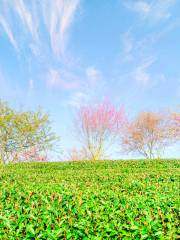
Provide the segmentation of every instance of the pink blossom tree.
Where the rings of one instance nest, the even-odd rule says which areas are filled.
[[[47,154],[44,153],[42,154],[39,148],[37,147],[39,146],[32,146],[34,147],[30,147],[30,148],[18,153],[15,152],[13,158],[13,162],[47,162],[48,160]]]
[[[85,152],[89,159],[93,160],[97,160],[102,159],[106,157],[106,150],[114,143],[117,136],[125,120],[124,113],[123,109],[116,109],[109,101],[105,101],[101,103],[93,106],[85,106],[81,107],[77,115],[77,118],[75,122],[75,128],[77,132],[77,136],[82,144],[82,151]]]

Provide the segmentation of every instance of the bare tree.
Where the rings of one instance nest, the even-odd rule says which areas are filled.
[[[66,159],[70,161],[77,161],[86,160],[90,160],[90,156],[88,154],[85,150],[86,149],[79,149],[73,148],[69,150],[67,155]]]
[[[77,115],[75,123],[75,129],[77,133],[77,136],[81,143],[82,151],[85,152],[89,159],[93,160],[97,160],[102,159],[106,156],[107,148],[111,146],[114,142],[114,140],[118,134],[119,129],[122,125],[124,120],[124,113],[122,109],[118,110],[109,102],[105,102],[92,106],[87,106],[81,107]]]
[[[153,159],[151,158],[159,157],[161,153],[166,147],[172,144],[175,140],[175,136],[174,125],[172,121],[172,114],[165,112],[164,113],[158,112],[143,112],[139,113],[135,119],[131,121],[125,126],[122,137],[122,142],[121,140],[123,150],[127,153],[136,152],[146,158]]]
[[[180,141],[180,113],[176,112],[174,112],[171,114],[172,118],[171,116],[172,122],[172,133],[174,137],[174,139],[177,139],[175,140]]]

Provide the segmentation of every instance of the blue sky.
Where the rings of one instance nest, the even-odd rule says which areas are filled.
[[[99,1],[95,0],[32,0],[0,0],[0,98],[9,101],[10,105],[17,108],[34,109],[40,106],[50,114],[54,128],[61,137],[61,145],[64,150],[73,147],[76,143],[72,133],[72,124],[74,115],[81,104],[98,102],[107,97],[111,99],[114,104],[124,107],[128,115],[133,115],[142,110],[157,110],[163,108],[171,108],[176,109],[180,101],[180,0],[103,0]],[[166,154],[171,155],[177,156],[178,151],[173,149]]]

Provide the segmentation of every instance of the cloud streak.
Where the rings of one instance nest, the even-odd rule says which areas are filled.
[[[76,12],[79,5],[79,0],[67,0],[69,1],[63,0],[55,0],[53,1],[49,1],[48,3],[42,2],[43,16],[46,27],[50,38],[51,46],[52,49],[54,53],[57,56],[64,54],[66,48],[68,37],[69,31],[74,19],[75,15]]]
[[[150,1],[138,0],[134,1],[135,0],[131,1],[125,2],[125,5],[128,9],[137,13],[142,17],[151,21],[155,21],[167,19],[171,17],[171,7],[175,4],[176,0],[158,0]]]
[[[45,77],[48,89],[53,89],[51,88],[69,90],[76,89],[79,85],[80,82],[74,69],[74,65],[69,67],[66,65],[70,65],[69,55],[67,47],[70,33],[75,17],[77,11],[80,4],[80,0],[48,0],[40,1],[36,0],[32,1],[18,0],[2,0],[0,11],[0,29],[2,34],[7,35],[10,43],[18,53],[19,59],[23,58],[23,63],[26,59],[28,64],[32,65],[28,68],[32,71],[34,62],[40,71],[44,71],[41,75]],[[29,88],[30,89],[34,89],[34,81],[27,79]]]
[[[16,34],[12,32],[12,24],[19,24],[20,29],[24,32],[31,34],[30,44],[32,47],[32,41],[41,46],[45,43],[47,48],[48,44],[48,40],[44,40],[44,34],[49,34],[50,44],[53,53],[57,57],[62,56],[65,52],[67,46],[69,33],[75,17],[78,7],[80,3],[80,0],[57,0],[35,1],[11,0],[7,0],[2,2],[4,8],[0,9],[0,24],[7,35],[11,43],[15,49],[18,49],[18,45],[26,44],[21,40],[25,41],[25,34],[20,39],[19,34],[21,37],[22,32]],[[42,33],[42,27],[44,24],[46,27],[46,33]],[[35,46],[32,51],[34,52]],[[18,43],[17,38],[19,41]]]
[[[64,70],[65,71],[61,71],[56,69],[51,68],[48,73],[47,76],[47,84],[48,88],[52,88],[68,90],[77,89],[79,86],[79,81],[76,79],[69,81],[70,78],[69,73]],[[72,80],[74,77],[74,75],[72,75],[71,78]]]
[[[147,85],[150,80],[151,80],[151,76],[149,72],[148,73],[148,68],[154,63],[154,59],[148,59],[148,60],[143,62],[143,63],[136,67],[134,74],[135,78],[136,81],[141,84],[146,85]]]
[[[85,94],[87,93],[81,92],[76,92],[70,99],[68,103],[69,105],[75,108],[79,108],[79,107],[83,105],[81,104],[85,105],[90,99],[89,100],[89,95]]]
[[[16,12],[19,17],[27,30],[32,34],[33,39],[38,39],[38,33],[36,23],[35,21],[33,22],[32,14],[31,13],[27,8],[23,1],[24,0],[16,0],[13,5],[13,10],[14,8]]]
[[[96,85],[99,80],[100,82],[102,78],[102,74],[100,70],[93,66],[91,66],[87,68],[86,71],[85,70],[87,80],[90,85]]]
[[[4,30],[4,31],[8,37],[8,38],[10,42],[17,51],[18,49],[17,43],[15,39],[12,31],[10,25],[6,21],[4,17],[0,16],[0,24]]]

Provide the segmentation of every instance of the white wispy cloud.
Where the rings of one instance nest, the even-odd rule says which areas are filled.
[[[48,73],[42,74],[46,75],[46,81],[48,88],[65,89],[76,89],[79,85],[77,74],[74,74],[74,65],[70,67],[72,60],[67,48],[70,31],[74,21],[77,10],[80,4],[80,0],[50,0],[40,1],[10,0],[1,0],[0,15],[0,34],[6,34],[11,44],[18,52],[20,58],[23,57],[27,62],[29,64],[33,65],[35,61],[36,66],[42,65],[46,68]],[[34,87],[34,81],[27,79],[27,82],[30,90]],[[34,67],[29,66],[30,71]]]
[[[175,4],[176,0],[154,0],[150,1],[140,0],[135,0],[131,1],[125,2],[125,6],[132,11],[136,12],[142,17],[151,21],[155,21],[165,19],[167,19],[171,17],[171,7]]]
[[[14,35],[9,24],[8,23],[5,19],[4,17],[0,16],[0,24],[4,30],[4,31],[8,37],[9,39],[9,40],[16,50],[18,49],[17,43],[15,39]]]
[[[134,2],[130,2],[125,5],[131,10],[141,14],[144,16],[149,14],[151,11],[151,4],[144,1],[132,1]]]
[[[131,52],[133,48],[133,40],[131,35],[129,31],[127,32],[125,32],[122,37],[122,41],[124,46],[124,50],[127,54]]]
[[[102,74],[100,70],[93,66],[89,66],[91,67],[87,67],[85,72],[86,74],[87,80],[90,85],[94,85],[99,81],[102,79]]]
[[[40,56],[40,47],[39,49],[38,45],[31,43],[30,42],[29,47],[34,55],[35,56],[37,57]]]
[[[77,108],[83,105],[90,103],[92,103],[103,96],[106,88],[106,86],[101,70],[94,66],[88,66],[81,74],[78,79],[79,87],[73,91],[72,90],[71,95],[68,101],[68,104],[69,106]]]
[[[124,32],[121,36],[122,48],[123,48],[122,50],[123,58],[122,62],[128,61],[133,59],[134,58],[133,53],[137,46],[135,46],[134,40],[132,36],[131,31],[128,31]]]
[[[79,5],[80,0],[54,0],[52,1],[46,2],[42,2],[43,15],[46,26],[50,37],[51,45],[53,51],[57,56],[63,54],[66,48],[68,37],[69,30],[73,22],[76,11]]]
[[[0,15],[2,12],[2,17],[0,20],[1,25],[15,49],[18,49],[22,57],[26,56],[30,71],[33,71],[34,63],[35,63],[38,70],[41,63],[44,72],[40,72],[39,75],[43,76],[47,89],[61,91],[67,91],[70,96],[68,100],[71,106],[75,106],[79,105],[81,101],[86,101],[95,97],[97,91],[101,92],[104,87],[102,72],[96,67],[92,65],[83,68],[81,62],[75,60],[68,51],[69,36],[74,22],[77,11],[80,5],[80,0],[56,0],[36,1],[14,0],[2,0],[7,11],[0,9]],[[36,79],[29,77],[27,80],[28,91],[34,90]],[[28,55],[27,49],[31,51],[32,54]]]
[[[48,88],[63,89],[67,90],[76,89],[79,87],[79,83],[78,79],[73,79],[75,78],[74,75],[64,70],[59,70],[51,68],[50,68],[48,73],[47,76],[47,84]]]
[[[25,41],[25,35],[21,36],[24,32],[32,34],[31,35],[30,43],[32,47],[32,42],[36,44],[36,51],[34,45],[32,49],[31,47],[33,53],[37,54],[37,47],[41,48],[45,44],[48,48],[48,38],[45,40],[42,33],[42,27],[45,23],[47,33],[49,36],[51,48],[56,57],[62,55],[65,51],[67,46],[69,33],[74,20],[75,14],[77,10],[81,0],[57,0],[35,1],[13,0],[2,1],[3,8],[0,11],[1,16],[0,19],[0,23],[2,27],[7,35],[12,45],[17,49],[18,45],[27,44],[21,40]],[[12,24],[20,24],[22,31],[13,34],[12,30]],[[19,41],[18,43],[17,38]]]
[[[71,96],[69,102],[68,100],[68,104],[72,107],[78,108],[83,105],[87,103],[88,103],[89,99],[90,101],[90,96],[87,94],[83,92],[79,92],[81,91],[77,92],[76,92]]]
[[[148,70],[150,66],[154,63],[155,59],[151,58],[149,59],[144,61],[144,62],[137,66],[133,74],[135,79],[138,83],[143,85],[147,85],[151,79],[151,75],[149,71]]]
[[[135,80],[137,84],[141,87],[155,87],[160,84],[164,83],[166,80],[166,76],[163,74],[165,73],[153,71],[153,65],[157,59],[154,57],[148,57],[150,58],[144,59],[140,64],[135,67],[134,71],[131,72],[131,78]]]
[[[30,78],[29,83],[28,85],[30,86],[28,86],[29,90],[33,90],[34,88],[34,82],[32,78],[31,80]]]
[[[35,21],[33,21],[32,13],[29,11],[27,7],[23,1],[24,0],[17,0],[11,3],[14,5],[12,5],[13,9],[15,9],[16,12],[19,17],[27,30],[32,34],[33,39],[37,40],[38,39],[38,35],[37,24]]]

